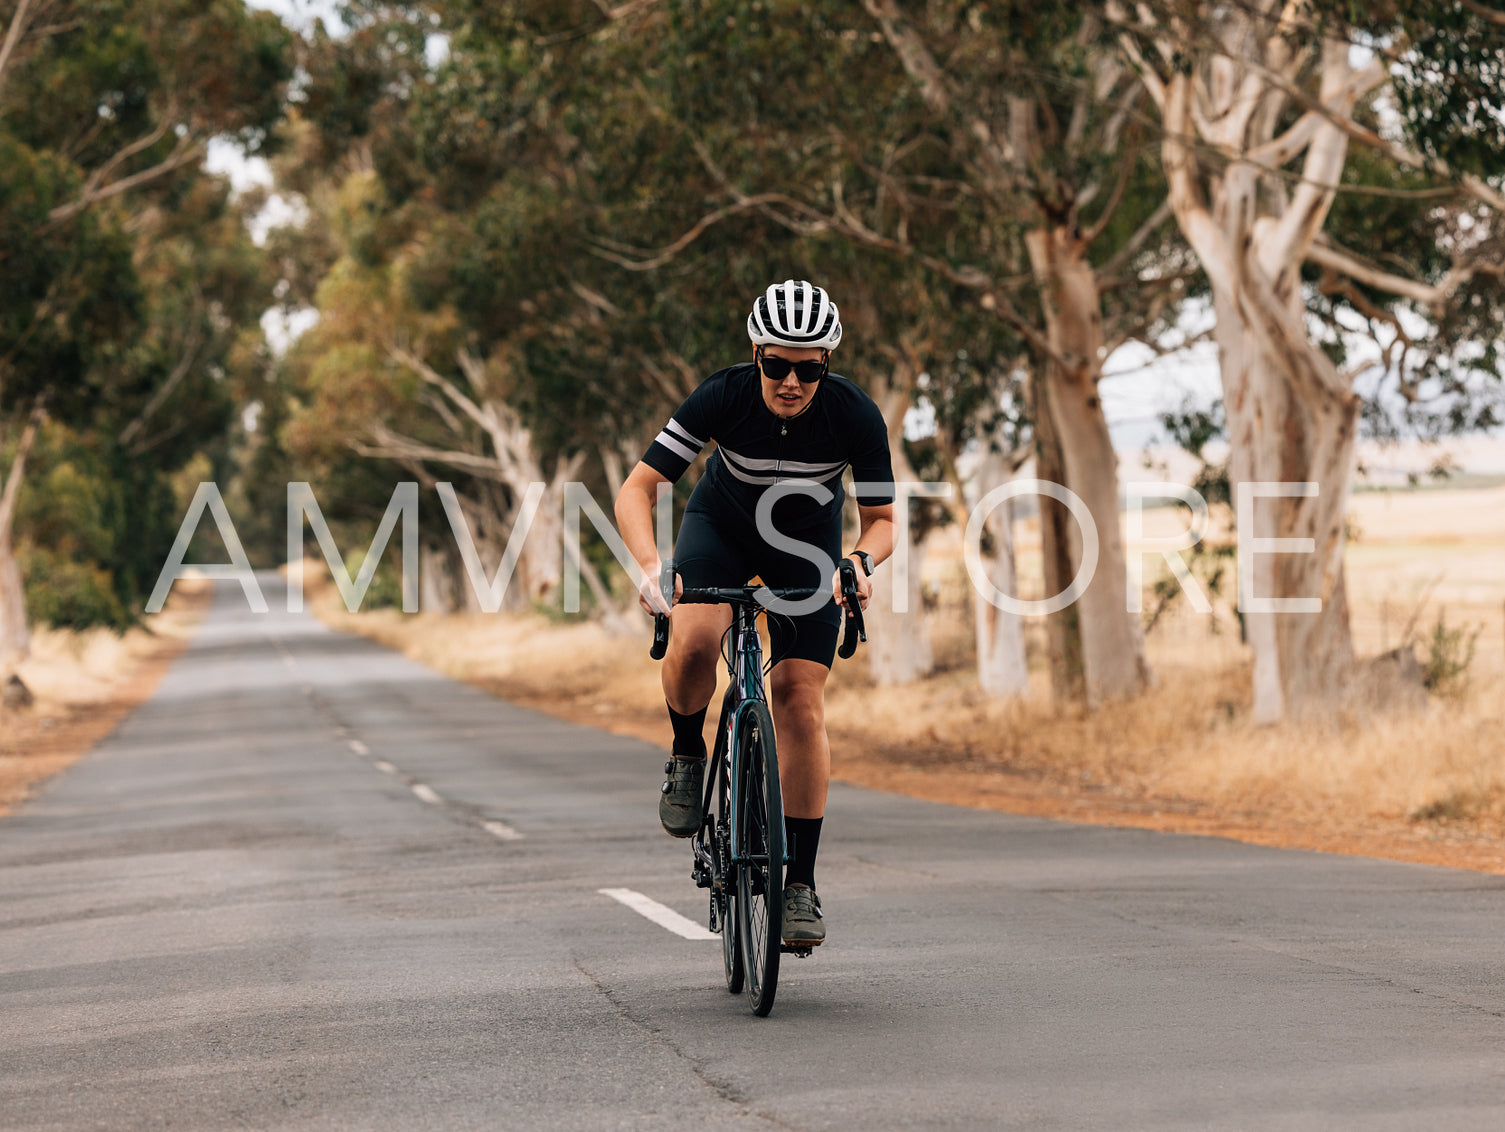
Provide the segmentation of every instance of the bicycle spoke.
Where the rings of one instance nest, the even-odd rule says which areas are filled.
[[[737,758],[739,825],[737,904],[747,986],[751,1007],[760,1017],[771,1010],[776,989],[781,938],[783,829],[772,721],[765,704],[757,701],[744,717]]]

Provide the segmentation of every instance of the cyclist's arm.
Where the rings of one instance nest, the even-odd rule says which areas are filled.
[[[849,555],[857,569],[857,586],[862,607],[866,607],[873,585],[855,554],[858,550],[872,555],[876,567],[892,555],[895,536],[894,509],[895,492],[887,426],[876,404],[864,396],[853,413],[853,426],[858,437],[857,450],[851,461],[859,512],[859,538]],[[833,590],[840,601],[839,573],[833,581]],[[864,497],[872,501],[863,503]]]
[[[629,552],[642,569],[644,575],[640,591],[640,602],[647,612],[667,612],[657,607],[661,604],[657,599],[660,561],[655,536],[654,516],[659,484],[669,483],[669,478],[643,462],[639,462],[627,478],[615,502],[614,512],[619,532]],[[682,588],[676,580],[676,593]]]
[[[619,532],[629,552],[646,573],[654,570],[659,562],[654,526],[654,510],[657,499],[658,485],[670,482],[666,476],[640,461],[628,476],[615,502],[615,516]]]
[[[873,557],[875,566],[884,562],[892,555],[895,535],[894,503],[867,506],[859,504],[859,538],[849,555],[859,567],[859,574],[866,574],[855,556],[858,551],[866,552]]]
[[[886,503],[869,506],[858,504],[860,531],[856,545],[848,555],[856,568],[856,582],[861,608],[866,608],[872,592],[872,582],[856,555],[859,550],[872,555],[876,567],[891,556],[894,544],[894,503]],[[833,596],[838,603],[842,603],[839,569],[832,579]]]
[[[694,389],[652,442],[644,456],[628,476],[614,506],[619,531],[628,550],[645,574],[640,589],[640,601],[648,612],[663,612],[657,589],[660,562],[655,535],[655,512],[660,484],[674,484],[692,464],[715,431],[715,422],[722,407],[723,383],[720,370]],[[676,580],[676,594],[683,588]]]

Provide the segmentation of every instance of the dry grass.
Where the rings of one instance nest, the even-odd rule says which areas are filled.
[[[1254,840],[1434,860],[1505,872],[1505,489],[1357,496],[1353,510],[1362,535],[1348,557],[1354,633],[1361,656],[1396,647],[1409,621],[1416,637],[1445,609],[1449,625],[1480,628],[1477,652],[1463,693],[1406,710],[1356,709],[1300,726],[1260,729],[1250,726],[1248,661],[1228,616],[1213,633],[1208,618],[1183,612],[1163,620],[1147,642],[1158,685],[1147,695],[1090,713],[1050,702],[1044,671],[1034,673],[1031,695],[1014,701],[990,701],[976,692],[966,661],[971,627],[956,548],[936,546],[926,565],[940,595],[932,634],[942,671],[920,684],[874,692],[861,662],[837,665],[827,700],[835,774],[847,780],[947,801],[1090,820],[1229,834]],[[555,713],[668,743],[656,666],[646,659],[646,641],[613,639],[595,624],[563,624],[545,618],[333,613],[327,590],[315,606],[331,622],[377,638],[434,667]],[[1172,513],[1150,513],[1146,527],[1176,522]],[[1024,563],[1035,532],[1021,524]],[[1036,628],[1032,654],[1044,640]]]
[[[43,629],[35,633],[31,655],[18,672],[36,699],[27,709],[0,709],[0,816],[24,799],[32,787],[76,761],[150,695],[170,663],[183,648],[207,605],[208,583],[180,581],[163,613],[147,618],[145,626],[119,636],[103,628],[79,632]]]

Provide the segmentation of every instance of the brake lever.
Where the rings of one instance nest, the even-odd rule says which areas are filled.
[[[655,633],[650,652],[651,659],[661,660],[666,653],[670,628],[670,617],[666,614],[654,614]],[[673,558],[663,561],[659,581],[660,591],[667,607],[673,608],[675,577],[675,566]]]
[[[839,567],[842,594],[846,607],[846,620],[843,639],[837,654],[843,659],[849,659],[854,655],[858,642],[866,643],[865,623],[861,612],[860,597],[857,587],[855,564],[848,558],[843,558]]]

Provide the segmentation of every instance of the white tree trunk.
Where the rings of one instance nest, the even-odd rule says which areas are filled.
[[[1021,617],[998,608],[978,593],[974,593],[974,619],[979,687],[991,697],[1023,695],[1028,689],[1028,672]],[[981,558],[987,578],[998,592],[1017,597],[1018,591],[1013,526],[1014,502],[1008,501],[990,514],[985,524]],[[969,508],[990,491],[1010,477],[1010,460],[990,445],[971,477],[966,495]]]
[[[1357,397],[1315,388],[1295,396],[1293,375],[1330,362],[1310,342],[1279,339],[1234,317],[1226,322],[1245,356],[1229,368],[1225,394],[1228,406],[1232,486],[1256,482],[1313,482],[1319,486],[1316,498],[1273,498],[1254,510],[1255,530],[1238,532],[1242,540],[1279,533],[1280,537],[1313,539],[1315,553],[1256,556],[1251,594],[1257,599],[1319,598],[1323,607],[1316,613],[1245,613],[1247,635],[1254,659],[1254,719],[1266,724],[1334,702],[1348,690],[1354,663],[1344,571],[1345,518],[1354,462],[1359,410]],[[1281,430],[1261,426],[1272,419],[1286,422]],[[1231,349],[1235,343],[1220,341],[1220,350]]]
[[[0,682],[8,679],[29,654],[31,635],[25,605],[24,587],[10,537],[6,534],[0,537]]]
[[[26,463],[35,441],[43,417],[39,408],[32,412],[23,430],[0,496],[0,681],[8,679],[29,654],[31,635],[26,609],[24,587],[13,544],[14,520]]]
[[[1052,696],[1061,703],[1080,702],[1086,699],[1082,658],[1079,606],[1073,605],[1044,617]],[[1060,593],[1070,585],[1075,572],[1070,549],[1070,533],[1075,519],[1061,502],[1043,495],[1037,500],[1041,537],[1041,557],[1044,594]],[[1050,386],[1040,361],[1030,381],[1030,398],[1033,423],[1036,477],[1047,482],[1066,483],[1067,474],[1050,404]]]
[[[873,580],[873,593],[864,617],[869,637],[866,649],[870,675],[877,685],[896,685],[914,682],[934,672],[934,660],[928,616],[924,607],[922,577],[925,549],[924,540],[910,539],[909,575],[906,598],[907,611],[896,613],[893,608],[895,576],[891,567],[879,568]]]
[[[1093,580],[1077,603],[1087,703],[1092,706],[1107,699],[1135,695],[1149,683],[1150,675],[1138,618],[1127,610],[1127,560],[1121,525],[1117,462],[1097,389],[1104,343],[1098,285],[1080,233],[1071,227],[1037,228],[1025,237],[1033,271],[1041,289],[1048,337],[1055,359],[1046,366],[1050,412],[1065,463],[1065,485],[1084,501],[1095,523],[1100,551]],[[1074,570],[1083,562],[1081,527],[1073,525],[1070,546]]]
[[[444,549],[424,545],[420,552],[421,561],[420,578],[420,608],[423,612],[442,613],[454,612],[457,608],[455,577],[452,571],[451,555]]]
[[[903,612],[894,612],[895,563],[891,561],[878,569],[873,580],[873,592],[865,616],[868,632],[867,659],[872,680],[879,685],[909,684],[933,672],[934,664],[929,618],[923,602],[924,525],[910,521],[907,525],[908,579]],[[903,424],[915,375],[912,368],[901,364],[892,376],[874,382],[873,394],[888,427],[890,451],[896,482],[915,481],[918,477],[903,450]]]
[[[1348,135],[1328,118],[1276,138],[1274,131],[1282,96],[1258,70],[1241,74],[1238,57],[1215,58],[1211,72],[1216,81],[1198,93],[1190,75],[1175,74],[1161,87],[1152,86],[1166,124],[1163,154],[1173,210],[1212,282],[1230,449],[1230,480],[1234,491],[1256,482],[1316,482],[1318,496],[1273,499],[1255,509],[1255,530],[1239,530],[1239,538],[1312,538],[1313,554],[1260,555],[1240,588],[1257,599],[1320,599],[1320,613],[1245,613],[1246,636],[1254,658],[1253,715],[1260,724],[1331,705],[1348,690],[1354,669],[1343,563],[1345,518],[1354,462],[1360,404],[1350,385],[1308,335],[1299,269],[1323,225],[1346,160]],[[1226,155],[1259,149],[1265,162],[1281,166],[1305,150],[1301,182],[1289,194],[1261,179],[1258,162],[1231,162],[1206,178],[1205,197],[1196,155],[1186,141],[1197,133]],[[1346,115],[1368,78],[1351,71],[1347,43],[1330,39],[1321,44],[1321,99],[1331,115]],[[1252,34],[1241,39],[1273,69],[1290,65],[1288,46],[1278,38],[1264,41]]]

